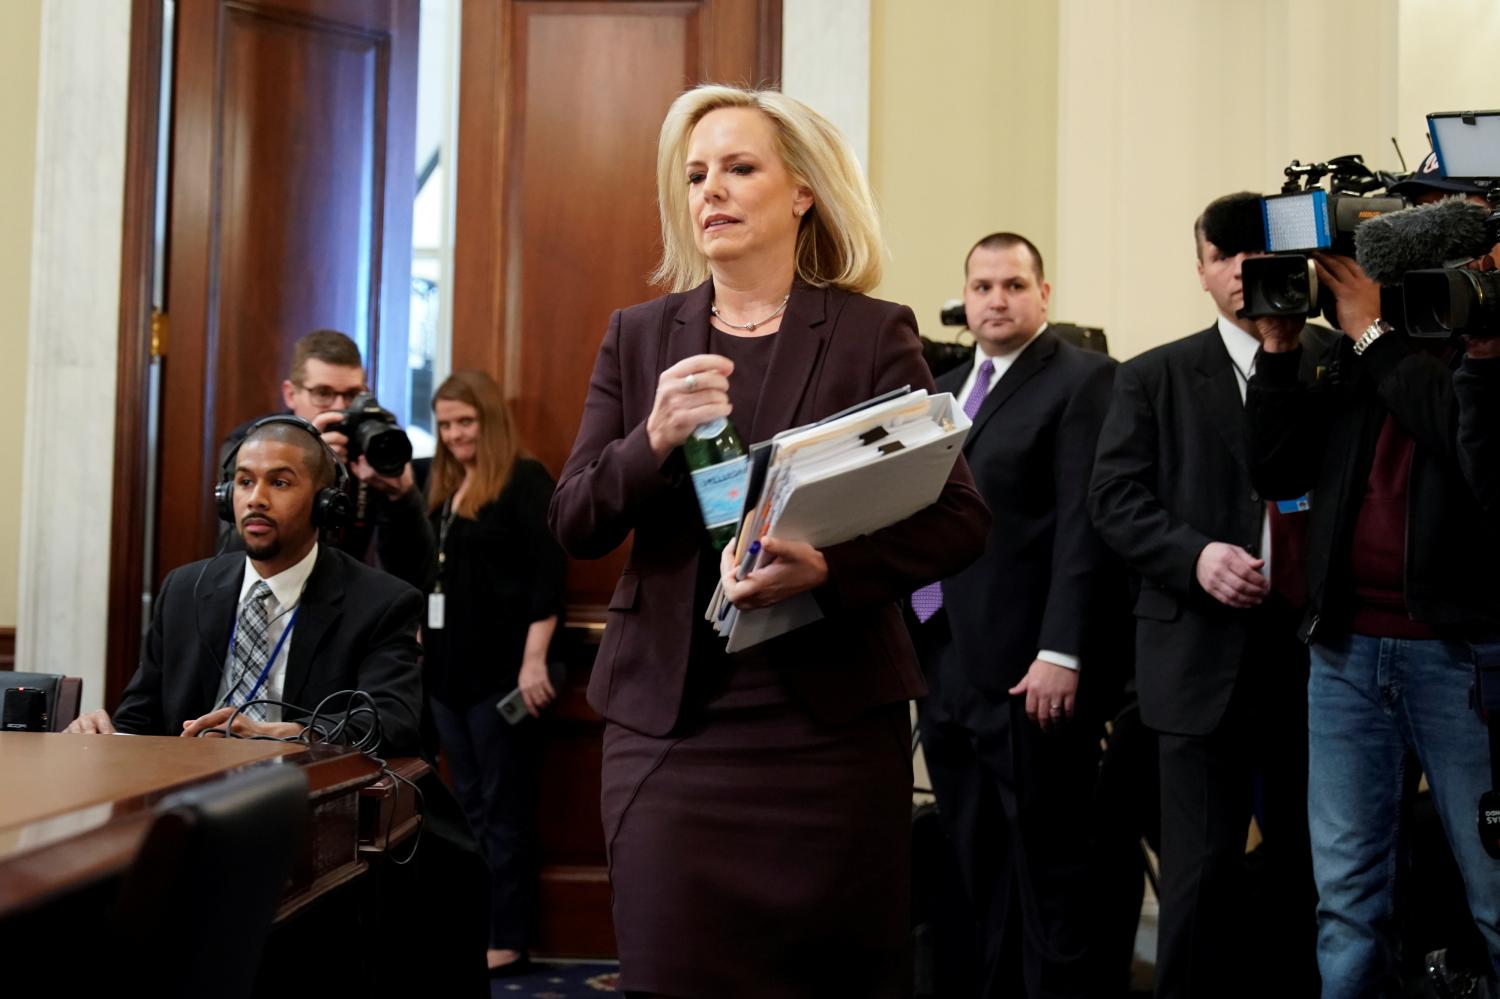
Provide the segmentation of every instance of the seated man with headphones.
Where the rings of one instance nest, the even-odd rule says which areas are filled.
[[[349,517],[348,474],[310,423],[286,414],[259,420],[225,461],[215,498],[221,518],[233,524],[246,549],[177,568],[163,582],[141,661],[112,719],[103,709],[79,717],[68,732],[197,736],[232,724],[235,735],[295,738],[320,704],[318,728],[327,732],[352,708],[348,729],[362,734],[368,727],[368,701],[339,693],[356,689],[370,695],[379,718],[381,755],[416,752],[421,697],[417,634],[422,598],[414,588],[319,541],[319,530],[338,528]]]

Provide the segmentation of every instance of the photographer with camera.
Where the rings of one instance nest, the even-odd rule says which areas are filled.
[[[281,388],[287,412],[315,425],[325,442],[352,473],[349,485],[352,513],[346,525],[328,542],[359,560],[369,562],[373,543],[380,568],[420,588],[430,552],[420,498],[412,487],[411,444],[391,413],[383,410],[368,391],[359,348],[348,336],[333,330],[317,330],[299,339],[294,347],[291,369]],[[220,449],[221,463],[237,447],[256,420],[250,420],[229,432]],[[231,550],[240,544],[232,532],[226,532],[224,546]]]
[[[1318,956],[1325,998],[1377,994],[1395,986],[1394,888],[1404,759],[1413,752],[1425,773],[1466,888],[1471,912],[1494,961],[1500,954],[1500,867],[1485,854],[1473,824],[1475,804],[1491,786],[1485,727],[1473,705],[1474,663],[1468,642],[1500,634],[1500,539],[1487,525],[1463,471],[1454,372],[1462,355],[1455,338],[1418,340],[1383,317],[1381,288],[1353,258],[1315,254],[1317,278],[1334,297],[1341,335],[1312,361],[1319,376],[1310,384],[1297,375],[1309,367],[1297,317],[1257,319],[1262,342],[1246,405],[1249,460],[1257,488],[1274,499],[1310,501],[1307,558],[1308,604],[1299,633],[1312,649],[1309,694],[1309,815],[1318,903]]]

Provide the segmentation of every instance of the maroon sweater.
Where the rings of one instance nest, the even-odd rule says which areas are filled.
[[[1434,638],[1431,628],[1411,618],[1405,601],[1404,579],[1409,481],[1415,440],[1398,425],[1393,415],[1387,415],[1376,444],[1375,454],[1354,529],[1349,565],[1355,596],[1355,610],[1351,630],[1357,634],[1376,637],[1415,639]]]

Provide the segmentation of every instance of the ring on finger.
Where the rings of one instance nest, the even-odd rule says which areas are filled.
[[[693,373],[689,373],[684,378],[684,387],[687,392],[691,393],[696,391],[696,375]]]

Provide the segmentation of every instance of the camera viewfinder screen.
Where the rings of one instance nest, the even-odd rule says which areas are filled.
[[[1321,190],[1263,198],[1263,210],[1266,238],[1266,249],[1271,252],[1295,251],[1326,248],[1331,245],[1327,194]]]
[[[1428,115],[1429,132],[1444,177],[1468,179],[1490,179],[1500,177],[1500,110],[1460,113],[1436,113]]]

